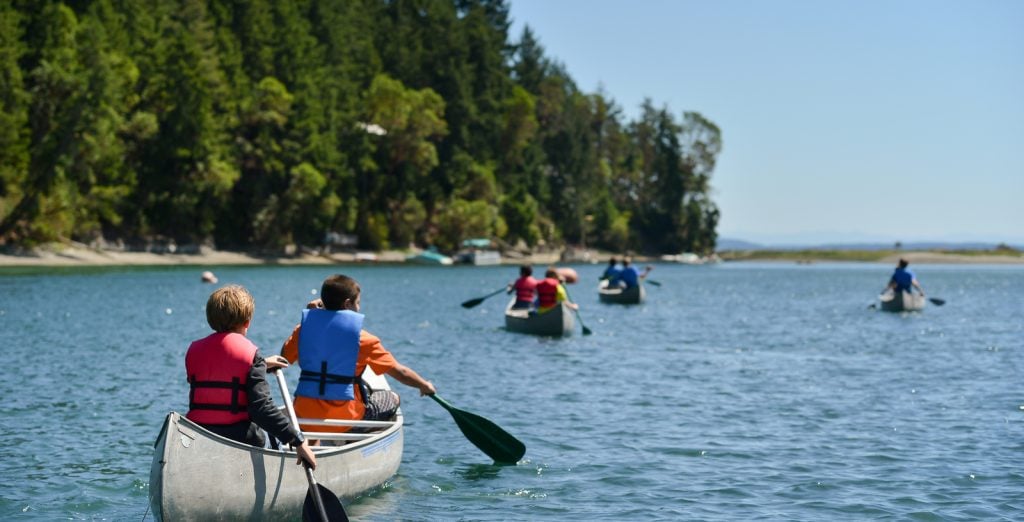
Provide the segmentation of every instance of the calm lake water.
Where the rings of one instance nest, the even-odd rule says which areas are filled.
[[[387,486],[346,506],[353,520],[939,520],[1024,520],[1024,266],[914,266],[929,296],[947,299],[947,305],[901,316],[869,309],[892,269],[879,264],[740,264],[701,267],[657,265],[645,305],[630,307],[599,304],[595,284],[603,265],[575,266],[582,282],[568,287],[593,335],[554,340],[503,331],[503,294],[467,311],[458,303],[496,290],[516,275],[515,267],[212,267],[222,283],[242,283],[254,293],[258,309],[249,334],[265,354],[275,354],[324,277],[337,270],[361,281],[366,325],[403,362],[434,382],[440,394],[458,407],[488,417],[527,444],[526,457],[516,466],[496,467],[462,436],[447,411],[400,384],[407,421],[405,452],[399,473]],[[189,341],[208,334],[203,308],[212,286],[199,283],[200,267],[0,273],[0,342],[7,373],[0,386],[5,402],[0,414],[0,519],[142,520],[147,514],[147,491],[152,445],[167,411],[188,409],[183,357]]]

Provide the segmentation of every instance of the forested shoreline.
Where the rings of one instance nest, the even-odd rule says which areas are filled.
[[[710,179],[722,144],[719,127],[695,111],[674,115],[647,100],[636,120],[629,120],[607,93],[584,93],[528,29],[512,37],[507,2],[499,0],[301,0],[282,2],[267,0],[18,0],[0,3],[0,245],[23,247],[54,241],[140,245],[161,241],[265,252],[323,245],[326,237],[355,237],[360,249],[403,248],[413,244],[453,251],[465,237],[485,237],[526,246],[571,244],[648,253],[713,252],[719,212],[711,197]]]

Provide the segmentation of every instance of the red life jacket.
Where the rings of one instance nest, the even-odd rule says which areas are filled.
[[[249,420],[246,385],[257,347],[243,335],[235,333],[215,333],[205,338],[193,342],[187,351],[185,363],[190,389],[189,411],[186,416],[192,421],[203,424],[226,425]]]
[[[538,304],[538,308],[546,308],[553,307],[557,302],[557,290],[560,283],[556,278],[546,278],[537,283],[536,289],[539,301]]]
[[[516,293],[516,300],[523,302],[533,302],[536,288],[538,284],[537,280],[531,276],[524,276],[526,277],[521,277],[515,281],[514,286]]]

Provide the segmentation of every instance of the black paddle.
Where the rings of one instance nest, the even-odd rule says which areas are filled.
[[[947,302],[943,299],[937,298],[928,298],[928,300],[932,303],[937,306],[941,306],[945,304]]]
[[[581,326],[582,334],[586,336],[587,335],[591,335],[592,331],[584,324],[577,307],[574,311],[575,315]],[[566,288],[566,295],[571,302],[572,299],[568,292],[568,289]],[[562,285],[564,289],[566,285]]]
[[[483,302],[485,299],[503,292],[507,291],[507,287],[504,287],[496,291],[481,297],[468,300],[462,303],[461,306],[468,309],[476,306]]]
[[[310,467],[304,461],[302,465],[304,469],[309,487],[303,506],[302,520],[306,522],[348,522],[348,518],[343,506],[337,496],[327,488],[317,483]],[[292,425],[299,431],[299,426],[283,371],[275,371],[282,397]]]
[[[480,416],[456,408],[440,397],[435,394],[430,396],[450,413],[466,438],[497,463],[514,464],[522,458],[526,450],[525,445],[513,436],[492,422]]]
[[[646,282],[657,287],[661,287],[663,285],[659,281],[648,279],[645,278],[645,282]]]

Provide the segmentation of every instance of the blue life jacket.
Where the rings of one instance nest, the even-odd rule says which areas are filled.
[[[360,336],[364,315],[348,310],[334,311],[319,309],[306,309],[303,314],[299,336],[298,361],[302,372],[294,395],[327,400],[354,400],[354,388],[359,381],[356,370],[360,344]]]
[[[891,280],[895,285],[897,291],[911,291],[912,283],[915,277],[913,272],[908,269],[896,268],[893,274]]]
[[[639,272],[635,266],[628,266],[620,272],[618,280],[622,282],[626,288],[634,287],[639,285]]]
[[[621,273],[621,269],[617,267],[608,267],[606,269],[601,277],[602,279],[606,279],[610,281],[616,281]]]

